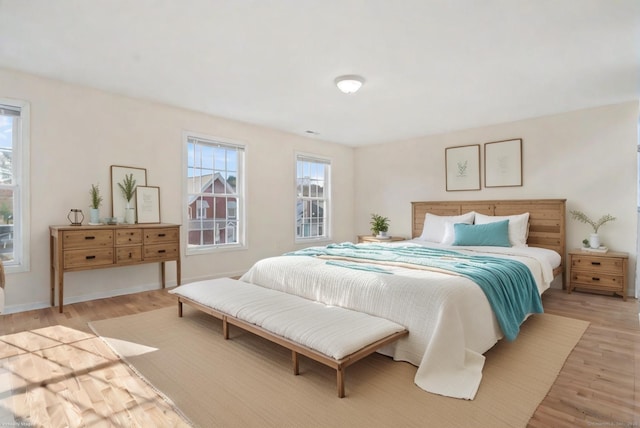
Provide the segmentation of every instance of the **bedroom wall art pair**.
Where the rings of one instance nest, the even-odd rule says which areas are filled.
[[[511,139],[484,144],[484,187],[514,187],[523,185],[522,161],[522,139]],[[480,144],[450,147],[445,149],[446,191],[464,191],[481,189],[480,154]]]

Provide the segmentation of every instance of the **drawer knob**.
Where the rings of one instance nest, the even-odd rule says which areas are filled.
[[[85,240],[91,240],[95,239],[95,236],[85,236]]]
[[[158,236],[159,237],[164,237],[167,235],[163,233],[159,233]]]
[[[158,253],[164,253],[167,251],[165,250],[158,250]]]
[[[130,251],[129,253],[129,257],[131,260],[132,256],[132,254]]]
[[[596,262],[594,261],[590,263],[593,265],[597,265],[597,266],[601,265],[601,262]]]
[[[600,279],[601,278],[593,277],[592,276],[592,280],[595,281],[599,281]]]
[[[94,259],[97,257],[94,255],[90,256],[86,256],[86,260],[89,260]]]

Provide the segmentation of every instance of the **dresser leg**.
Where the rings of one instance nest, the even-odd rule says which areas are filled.
[[[162,287],[164,290],[165,286],[165,261],[161,262],[161,279]]]
[[[63,313],[63,306],[64,284],[63,275],[60,271],[58,278],[59,293],[58,300],[59,309],[59,313]]]

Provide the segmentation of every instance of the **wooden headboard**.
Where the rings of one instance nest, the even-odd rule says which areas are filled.
[[[436,201],[412,202],[412,238],[419,237],[422,233],[426,213],[445,216],[462,214],[473,211],[487,215],[511,215],[529,212],[529,232],[527,242],[529,246],[552,249],[561,255],[561,264],[554,272],[555,276],[561,274],[564,286],[564,278],[566,250],[565,209],[566,199],[528,199],[526,200],[489,200],[467,201]]]

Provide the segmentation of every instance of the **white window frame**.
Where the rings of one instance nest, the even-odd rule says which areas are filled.
[[[29,169],[30,161],[29,157],[30,149],[30,103],[22,100],[4,98],[0,98],[0,107],[5,106],[13,109],[20,110],[19,126],[14,131],[12,161],[14,183],[5,187],[13,189],[14,201],[13,211],[14,221],[13,243],[14,247],[14,261],[4,263],[4,268],[7,273],[30,272],[30,174]]]
[[[320,156],[313,154],[296,152],[294,162],[294,192],[295,197],[294,212],[294,229],[295,243],[310,243],[330,241],[332,234],[332,206],[331,202],[332,174],[332,163],[330,158]],[[324,213],[323,235],[319,236],[302,237],[298,236],[297,223],[297,207],[299,198],[297,193],[298,177],[298,161],[316,162],[326,165],[324,181],[324,190],[322,199],[325,203]]]
[[[246,191],[247,175],[245,166],[247,153],[247,145],[230,139],[212,136],[190,131],[183,131],[183,228],[186,232],[183,236],[185,252],[187,256],[192,255],[212,253],[223,251],[232,251],[246,249],[247,225]],[[243,156],[238,163],[236,194],[237,199],[236,212],[237,216],[236,219],[238,227],[234,229],[234,236],[237,236],[237,243],[229,244],[217,244],[194,246],[189,246],[189,222],[192,218],[194,213],[189,212],[188,170],[188,147],[190,139],[195,139],[210,144],[236,148],[243,152]],[[195,213],[197,218],[199,213]]]

